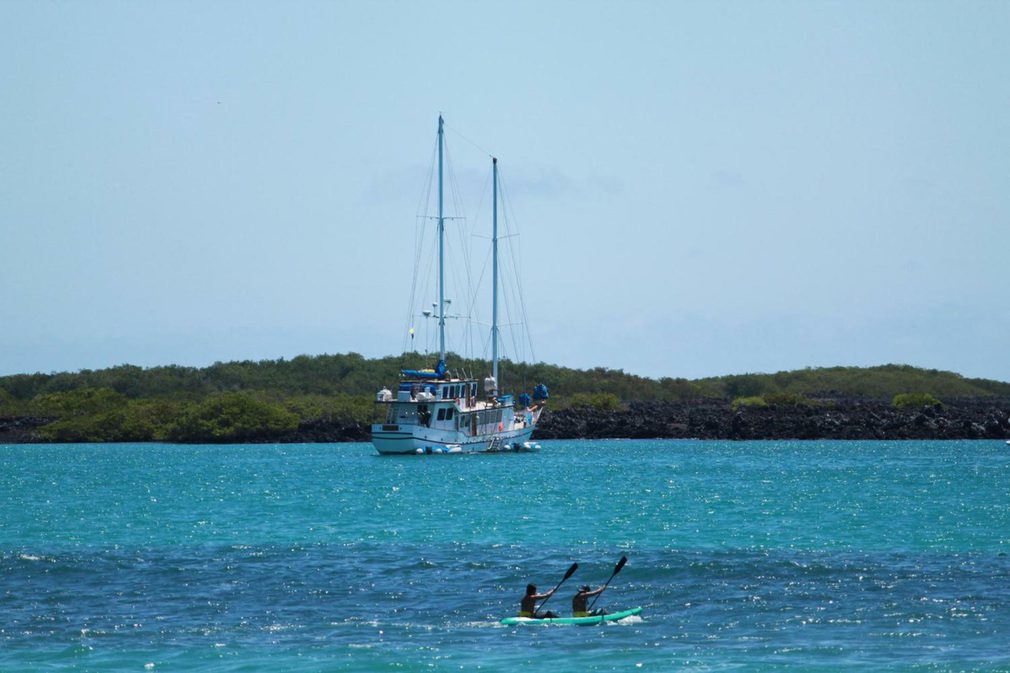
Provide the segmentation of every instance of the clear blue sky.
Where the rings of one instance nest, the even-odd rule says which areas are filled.
[[[1010,2],[506,2],[502,3],[9,2],[0,2],[0,374],[97,368],[126,363],[153,366],[354,351],[379,357],[401,351],[418,196],[425,184],[439,111],[453,130],[500,156],[521,235],[527,305],[537,360],[577,367],[607,366],[650,376],[700,376],[824,366],[905,363],[1010,381]],[[449,133],[457,172],[484,170],[484,154]]]

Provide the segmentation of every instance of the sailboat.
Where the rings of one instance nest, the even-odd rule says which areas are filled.
[[[522,392],[517,398],[499,391],[498,260],[498,167],[496,158],[492,158],[493,189],[492,226],[492,278],[491,373],[484,380],[451,373],[446,364],[445,326],[448,303],[445,297],[445,223],[443,190],[444,120],[439,115],[437,140],[438,152],[438,296],[433,317],[438,321],[439,359],[433,370],[402,370],[395,391],[385,387],[377,393],[376,400],[383,422],[372,425],[372,443],[379,454],[388,455],[519,452],[537,451],[540,447],[530,440],[549,396],[548,388],[541,383],[534,387],[532,396]]]

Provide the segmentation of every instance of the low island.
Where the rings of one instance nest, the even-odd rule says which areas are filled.
[[[1010,383],[962,377],[956,373],[903,366],[813,368],[773,374],[748,374],[700,379],[646,378],[611,369],[579,370],[544,364],[504,363],[501,368],[505,387],[516,393],[538,381],[548,382],[552,396],[534,439],[624,438],[781,439],[1010,439]],[[417,354],[371,359],[352,353],[273,360],[219,363],[203,368],[173,366],[146,368],[126,365],[100,370],[0,377],[0,443],[59,442],[110,442],[257,443],[369,441],[369,427],[375,419],[374,391],[397,381],[399,369],[425,366],[425,359]],[[453,358],[464,371],[480,373],[488,368],[484,361]]]

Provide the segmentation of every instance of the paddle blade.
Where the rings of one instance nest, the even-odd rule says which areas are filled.
[[[578,568],[578,563],[573,563],[568,570],[564,576],[563,581],[565,581],[571,577],[575,573]]]
[[[616,564],[613,575],[615,575],[620,572],[620,571],[624,566],[628,560],[626,556],[622,556],[618,563]]]

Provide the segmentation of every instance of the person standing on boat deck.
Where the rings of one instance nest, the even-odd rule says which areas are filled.
[[[589,612],[587,607],[588,599],[591,597],[596,596],[602,593],[606,587],[605,585],[595,590],[591,590],[590,585],[584,585],[579,588],[578,593],[572,598],[572,605],[573,617],[585,617],[605,614],[605,611],[599,609]]]
[[[543,619],[550,619],[557,618],[558,615],[549,611],[541,614],[537,614],[536,609],[536,602],[540,600],[544,600],[552,596],[556,588],[542,594],[538,594],[536,586],[532,583],[527,585],[525,594],[521,601],[521,606],[518,617],[523,617]]]

